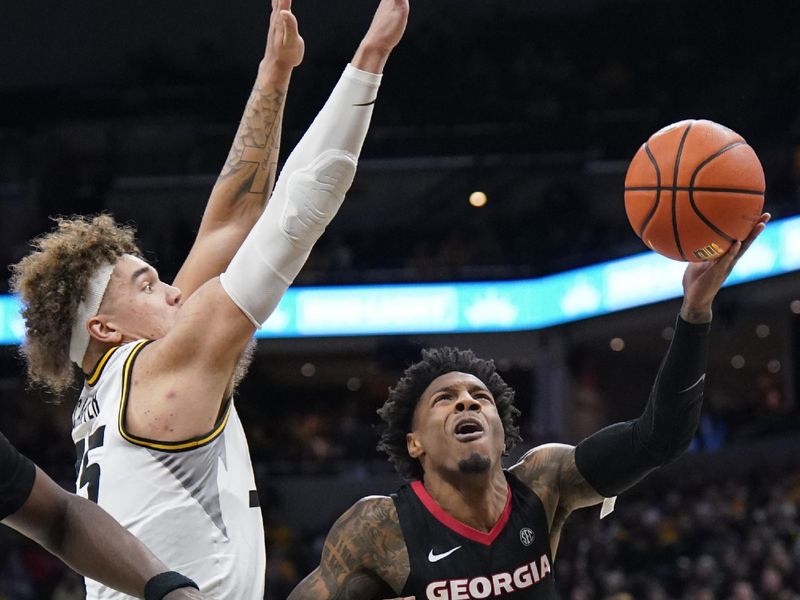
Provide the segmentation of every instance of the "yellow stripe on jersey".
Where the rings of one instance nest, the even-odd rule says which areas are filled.
[[[119,345],[108,350],[99,360],[91,374],[85,383],[90,387],[95,385],[108,361],[111,357],[119,348]]]
[[[143,348],[154,340],[142,340],[133,348],[128,357],[123,368],[123,376],[120,407],[118,417],[118,428],[122,437],[132,444],[163,451],[174,452],[189,450],[208,444],[218,437],[225,428],[231,412],[232,402],[228,400],[224,416],[219,421],[212,431],[207,434],[183,441],[167,442],[147,439],[132,435],[125,430],[124,421],[130,389],[130,379],[134,362],[137,356]]]

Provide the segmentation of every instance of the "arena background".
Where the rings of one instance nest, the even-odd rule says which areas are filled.
[[[406,37],[391,59],[354,189],[297,282],[300,286],[521,279],[541,277],[643,252],[625,217],[621,193],[627,162],[647,136],[663,125],[684,118],[710,118],[742,133],[762,158],[767,178],[767,208],[777,220],[800,213],[800,51],[794,29],[800,10],[796,0],[751,2],[743,0],[537,0],[412,0],[412,17]],[[50,3],[36,0],[3,5],[0,86],[0,259],[7,265],[25,253],[27,239],[49,227],[48,215],[105,210],[139,225],[141,243],[166,279],[174,274],[190,243],[209,192],[226,155],[264,47],[267,2],[204,2]],[[542,441],[572,442],[612,421],[634,417],[643,406],[680,303],[672,300],[535,331],[460,335],[410,335],[262,340],[238,403],[249,437],[268,534],[268,599],[279,600],[317,563],[323,536],[337,515],[361,495],[391,492],[399,482],[375,448],[376,407],[421,346],[447,342],[496,358],[502,374],[517,390],[526,443],[509,460]],[[595,509],[573,515],[563,535],[555,574],[564,599],[788,600],[800,598],[800,477],[797,397],[800,343],[800,275],[796,272],[724,289],[716,304],[704,416],[691,452],[619,499],[617,513],[601,522]],[[321,105],[372,16],[373,0],[294,0],[308,53],[292,79],[284,127],[283,158]],[[69,437],[70,397],[62,403],[26,388],[14,345],[0,347],[0,430],[68,489],[73,489],[74,450]],[[0,597],[16,600],[83,598],[81,581],[53,558],[5,528],[0,528]],[[476,189],[488,194],[487,206],[475,209],[466,200]]]

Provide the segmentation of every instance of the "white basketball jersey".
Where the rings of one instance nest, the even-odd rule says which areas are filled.
[[[213,430],[206,435],[182,442],[161,442],[135,437],[125,431],[124,419],[133,365],[137,355],[148,342],[140,340],[106,352],[86,382],[73,415],[73,437],[78,453],[76,486],[79,494],[96,502],[139,539],[172,570],[178,571],[197,582],[201,590],[218,599],[263,600],[266,563],[264,532],[247,442],[232,400],[228,404]],[[87,600],[127,600],[133,598],[86,578]]]

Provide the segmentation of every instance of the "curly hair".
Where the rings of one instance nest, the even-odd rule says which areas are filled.
[[[422,360],[409,366],[394,388],[390,388],[388,398],[378,412],[383,421],[383,425],[378,450],[385,452],[399,474],[407,480],[421,479],[424,472],[419,461],[408,454],[406,436],[411,430],[414,412],[422,394],[434,379],[449,372],[461,372],[474,375],[485,384],[494,397],[504,430],[506,452],[522,440],[519,428],[514,421],[521,413],[514,405],[514,390],[497,374],[494,361],[478,358],[472,350],[461,351],[457,348],[443,347],[422,350]]]
[[[12,266],[11,288],[20,297],[23,307],[21,313],[25,322],[26,336],[21,352],[26,362],[29,382],[57,394],[61,393],[73,383],[75,373],[68,355],[72,325],[90,277],[104,263],[115,264],[123,254],[142,255],[134,240],[135,230],[131,227],[117,225],[110,215],[102,214],[86,217],[56,218],[54,230],[31,241],[32,252]]]

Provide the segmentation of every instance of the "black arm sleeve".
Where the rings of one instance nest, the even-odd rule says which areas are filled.
[[[0,521],[18,511],[27,500],[32,490],[35,478],[35,466],[30,460],[18,452],[4,436],[0,433]]]
[[[687,449],[696,430],[700,417],[707,359],[710,324],[690,324],[678,317],[675,334],[660,368],[643,414],[638,419],[609,426],[586,438],[576,447],[575,460],[579,472],[598,493],[606,497],[614,496],[631,487],[655,469],[674,460]]]

